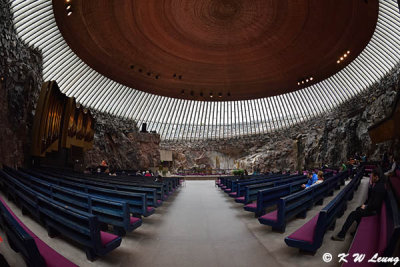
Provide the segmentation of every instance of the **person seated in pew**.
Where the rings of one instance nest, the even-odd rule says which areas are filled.
[[[392,156],[390,161],[391,167],[384,175],[387,176],[392,176],[394,173],[398,165],[397,163],[397,159],[393,156]]]
[[[323,171],[319,171],[317,175],[318,179],[313,185],[319,184],[323,182],[324,180],[323,173],[324,175]]]
[[[162,176],[160,175],[158,175],[155,180],[155,182],[159,182],[162,183]]]
[[[331,239],[338,241],[344,241],[346,233],[355,220],[357,223],[357,228],[362,217],[372,216],[379,213],[386,194],[385,180],[380,169],[374,169],[372,173],[372,181],[373,183],[371,188],[368,193],[368,197],[365,203],[350,213],[345,222],[341,230],[338,234],[332,236]],[[355,231],[351,234],[354,235]]]
[[[307,175],[308,177],[308,182],[306,184],[302,184],[301,188],[302,187],[304,189],[309,187],[315,183],[318,179],[318,178],[317,174],[310,172],[309,171]]]
[[[339,170],[340,172],[348,170],[347,169],[347,165],[344,163],[343,163],[340,168]]]
[[[149,171],[146,171],[145,175],[143,176],[147,177],[151,177],[152,176]]]

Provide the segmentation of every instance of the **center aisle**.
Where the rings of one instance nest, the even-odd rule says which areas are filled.
[[[243,214],[244,210],[239,210],[231,199],[227,199],[214,185],[214,181],[187,181],[185,187],[180,188],[178,192],[159,208],[153,216],[144,219],[144,225],[125,238],[120,249],[131,249],[131,256],[123,262],[132,266],[253,266],[258,266],[263,262],[268,263],[268,266],[279,266],[273,257],[249,230],[239,217]]]

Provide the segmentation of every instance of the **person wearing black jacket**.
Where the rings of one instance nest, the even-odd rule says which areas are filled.
[[[357,208],[357,209],[350,213],[345,222],[340,232],[336,235],[332,236],[332,240],[343,241],[348,230],[355,220],[358,226],[360,222],[362,217],[372,216],[380,212],[381,207],[386,195],[385,179],[376,168],[372,173],[372,184],[369,189],[367,201],[362,206]]]

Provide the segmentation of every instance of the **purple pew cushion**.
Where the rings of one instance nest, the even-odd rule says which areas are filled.
[[[132,217],[131,215],[130,220],[130,224],[134,224],[142,219],[136,217]]]
[[[252,203],[245,205],[245,207],[250,208],[257,208],[257,202],[252,202]]]
[[[314,240],[315,228],[318,220],[319,214],[319,213],[301,227],[289,236],[287,237],[291,239],[292,239],[305,241],[311,244],[315,241]]]
[[[391,183],[398,200],[400,200],[400,177],[391,177],[390,180]]]
[[[231,192],[231,189],[225,189],[225,192]]]
[[[20,225],[31,237],[35,238],[37,237],[30,229],[26,227],[14,213],[8,206],[1,197],[0,200],[9,212]]]
[[[151,213],[152,212],[155,210],[153,207],[149,206],[147,208],[147,212]]]
[[[261,218],[272,221],[276,221],[275,222],[278,220],[277,215],[277,210],[275,210],[275,211],[268,213],[260,217]]]
[[[398,168],[395,172],[396,177],[400,179],[400,171]]]
[[[47,267],[59,267],[74,266],[78,266],[73,263],[54,250],[38,238],[34,238],[36,244],[39,251],[46,263]]]
[[[370,259],[377,251],[376,246],[379,241],[378,234],[367,234],[380,230],[377,229],[379,221],[379,215],[373,215],[375,216],[364,217],[362,218],[357,230],[357,233],[354,238],[351,246],[349,251],[349,255],[353,255],[355,253],[365,254],[365,259]],[[348,263],[344,263],[341,267],[346,266],[346,267],[353,266],[360,266],[360,263],[355,263],[351,260],[349,260]],[[377,266],[373,263],[363,262],[363,266]]]
[[[101,231],[100,232],[101,242],[104,247],[108,244],[114,240],[118,238],[118,236],[113,234]]]
[[[33,238],[40,253],[47,265],[47,267],[53,267],[62,266],[60,267],[69,266],[78,266],[73,263],[57,252],[50,247],[35,235],[30,229],[26,227],[7,205],[1,197],[0,200],[13,217],[14,217],[21,227]]]
[[[237,194],[237,192],[233,192],[229,193],[229,196],[235,197]]]
[[[378,249],[378,253],[381,254],[383,253],[387,245],[387,219],[386,206],[385,202],[383,202],[381,210],[379,226],[379,238]]]
[[[161,204],[163,202],[161,200],[157,200],[157,204]]]
[[[244,201],[245,199],[245,197],[243,196],[241,197],[234,198],[239,201]]]

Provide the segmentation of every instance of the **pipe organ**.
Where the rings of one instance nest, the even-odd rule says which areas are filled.
[[[61,92],[55,80],[43,83],[35,114],[32,135],[32,156],[45,157],[46,153],[58,151],[62,148],[70,148],[73,146],[82,148],[84,151],[92,148],[94,135],[94,119],[89,110],[76,103],[75,98],[68,97]]]

